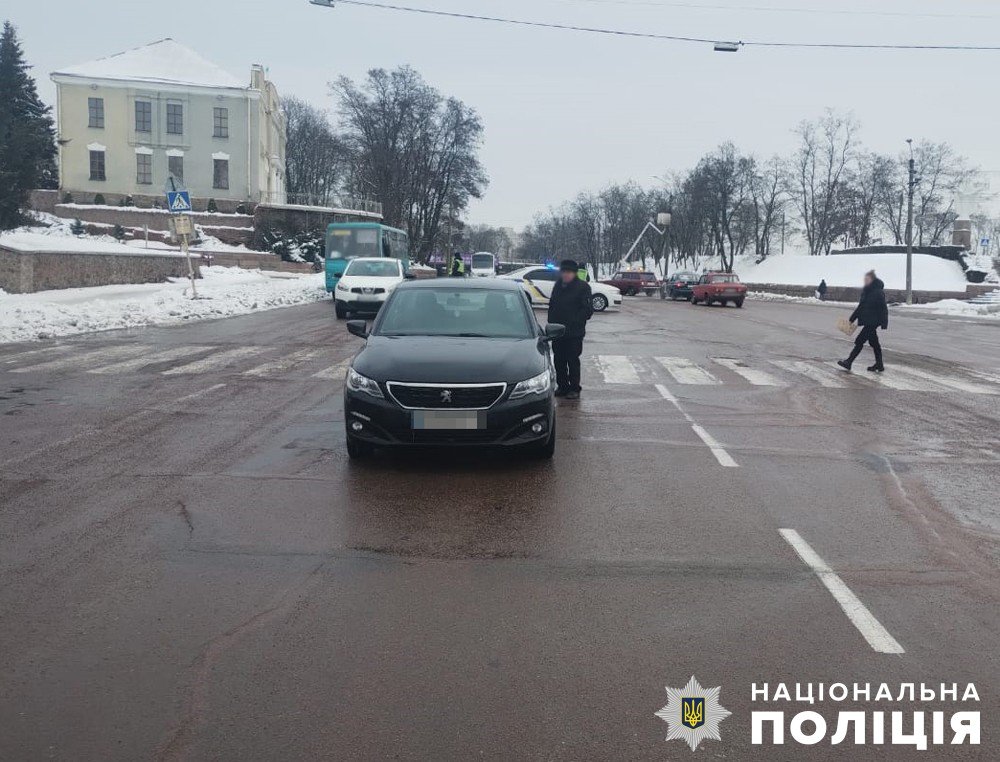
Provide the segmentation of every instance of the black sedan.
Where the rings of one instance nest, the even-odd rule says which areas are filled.
[[[691,300],[693,286],[697,283],[700,277],[697,273],[689,272],[678,272],[673,274],[664,282],[662,292],[663,298],[667,298],[673,300],[682,299]]]
[[[346,378],[344,406],[348,454],[353,458],[367,456],[374,448],[400,446],[497,446],[525,449],[545,458],[553,456],[555,445],[554,375],[549,342],[565,333],[562,325],[539,327],[520,283],[498,279],[444,279],[407,282],[395,288],[369,332],[365,321],[348,321],[348,331],[367,340],[365,346],[354,359]]]

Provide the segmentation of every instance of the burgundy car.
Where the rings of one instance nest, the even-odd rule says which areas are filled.
[[[653,273],[641,271],[619,271],[609,279],[603,280],[601,282],[619,289],[622,294],[628,296],[635,296],[641,291],[651,297],[659,288],[660,284],[656,277]]]

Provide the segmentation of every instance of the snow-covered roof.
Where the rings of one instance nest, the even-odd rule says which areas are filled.
[[[248,83],[240,80],[187,47],[170,38],[166,38],[149,44],[86,63],[68,67],[53,73],[53,77],[66,76],[134,82],[141,82],[214,88],[247,89]]]

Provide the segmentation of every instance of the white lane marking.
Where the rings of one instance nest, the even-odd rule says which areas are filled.
[[[68,344],[50,347],[11,354],[3,357],[3,364],[11,364],[22,361],[28,358],[36,358],[40,355],[46,355],[56,353],[65,352],[71,348]]]
[[[677,383],[693,385],[717,385],[721,383],[717,378],[686,358],[670,357],[657,357],[656,360],[667,370]]]
[[[150,347],[142,345],[129,345],[123,346],[119,345],[105,348],[80,355],[73,355],[35,365],[17,368],[10,372],[17,373],[41,372],[61,369],[69,367],[84,367],[96,365],[126,357],[148,352]]]
[[[891,366],[887,369],[886,374],[896,371],[906,375],[927,381],[951,389],[974,394],[986,394],[990,395],[1000,393],[1000,389],[994,389],[977,383],[966,381],[960,378],[941,375],[909,367]]]
[[[605,382],[609,384],[639,384],[640,380],[636,369],[628,357],[613,355],[600,355],[595,358],[597,366],[603,377]]]
[[[206,388],[183,396],[176,399],[175,402],[179,403],[189,401],[206,395],[214,391],[224,387],[228,384],[223,383],[219,383]]]
[[[302,349],[285,356],[272,361],[267,362],[249,370],[245,371],[244,375],[262,377],[280,375],[290,369],[319,355],[324,350],[318,349]]]
[[[242,347],[219,352],[202,359],[164,371],[162,375],[196,374],[227,366],[232,362],[245,357],[256,354],[262,351],[262,347]]]
[[[721,466],[729,468],[735,468],[740,467],[718,441],[713,438],[704,428],[697,424],[691,416],[684,410],[679,401],[663,384],[656,384],[656,388],[663,398],[670,402],[684,417],[690,424],[695,434],[706,444]]]
[[[817,382],[824,388],[846,388],[848,385],[835,377],[832,372],[820,367],[817,367],[807,362],[799,361],[787,361],[775,360],[771,362],[778,367],[786,371],[794,374],[798,374]]]
[[[842,580],[794,529],[783,528],[778,530],[782,536],[796,552],[804,563],[809,566],[832,595],[850,620],[873,649],[878,653],[901,654],[905,652],[903,648],[865,606]]]
[[[888,372],[884,373],[870,373],[866,371],[846,373],[834,363],[830,363],[831,368],[837,368],[841,375],[855,378],[880,386],[896,390],[907,391],[918,391],[927,392],[941,391],[940,387],[898,377]]]
[[[348,359],[340,362],[330,367],[313,374],[313,378],[318,378],[330,380],[344,380],[348,369],[352,360]]]
[[[784,386],[785,384],[767,372],[747,366],[744,361],[740,360],[723,358],[713,358],[714,362],[736,373],[755,386]]]
[[[186,347],[179,347],[108,365],[92,369],[86,372],[94,374],[115,374],[129,372],[152,364],[166,362],[190,355],[210,350],[211,346],[188,346]]]

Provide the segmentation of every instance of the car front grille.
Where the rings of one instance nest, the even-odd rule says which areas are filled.
[[[355,287],[351,289],[351,293],[358,294],[381,294],[385,293],[385,289],[380,287],[368,288]]]
[[[442,384],[426,385],[389,382],[387,386],[390,394],[401,407],[412,409],[487,409],[500,400],[506,390],[506,384],[502,383],[473,385],[461,385],[451,386]]]

